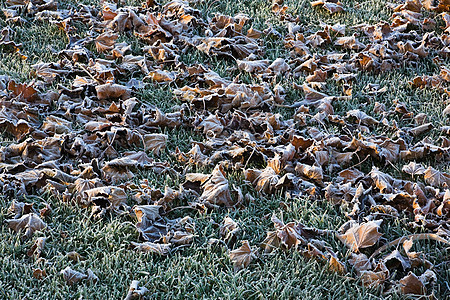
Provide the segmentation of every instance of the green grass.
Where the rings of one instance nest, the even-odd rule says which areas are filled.
[[[35,208],[42,208],[45,202],[49,202],[54,212],[45,220],[51,228],[27,241],[20,240],[20,234],[14,233],[5,226],[0,226],[0,299],[119,299],[124,297],[132,280],[138,280],[149,290],[148,299],[399,299],[400,295],[393,293],[384,296],[380,290],[364,288],[353,271],[345,277],[333,273],[321,262],[306,259],[294,251],[263,254],[245,270],[234,272],[225,248],[208,245],[209,238],[220,238],[215,223],[221,223],[225,216],[230,216],[242,226],[239,240],[249,239],[251,245],[258,245],[264,240],[266,232],[274,228],[269,218],[274,212],[286,221],[297,220],[309,226],[325,229],[335,230],[347,220],[345,216],[346,208],[333,206],[325,201],[304,198],[288,199],[281,193],[270,196],[261,196],[244,183],[240,173],[232,173],[228,178],[232,184],[240,185],[245,193],[251,194],[255,200],[239,210],[220,209],[203,215],[191,210],[178,210],[171,213],[170,218],[191,215],[196,221],[196,237],[192,246],[175,252],[166,257],[138,253],[130,249],[130,243],[138,240],[138,234],[133,225],[136,221],[129,215],[108,215],[100,220],[92,220],[88,209],[63,203],[60,199],[49,194],[28,197],[23,201],[34,204]],[[335,104],[336,114],[344,115],[349,109],[360,109],[370,114],[376,100],[390,108],[396,100],[404,102],[413,113],[425,112],[435,127],[429,135],[435,141],[439,136],[439,128],[449,122],[441,113],[446,105],[440,93],[432,89],[417,90],[409,87],[408,81],[418,75],[438,73],[439,68],[428,59],[420,68],[405,67],[385,74],[358,74],[358,80],[353,86],[353,99]],[[22,52],[29,57],[24,61],[15,54],[0,52],[0,72],[22,82],[32,80],[31,67],[34,63],[57,61],[56,53],[64,48],[68,39],[56,26],[29,18],[25,27],[10,25],[14,31],[12,39],[23,44]],[[289,7],[288,13],[302,16],[301,24],[314,30],[319,28],[319,20],[329,24],[338,22],[350,26],[364,22],[371,23],[389,19],[391,12],[380,0],[364,1],[359,9],[353,8],[357,1],[345,1],[346,12],[333,15],[311,7],[308,1],[284,1]],[[195,5],[207,18],[219,13],[234,15],[242,12],[252,17],[246,28],[266,29],[269,22],[282,34],[288,30],[271,11],[271,1],[255,0],[216,1],[206,0]],[[449,250],[432,241],[422,241],[415,244],[414,250],[426,253],[429,260],[437,265],[438,284],[435,293],[438,299],[449,297],[450,267],[437,264],[449,258]],[[172,107],[181,103],[172,93],[173,85],[150,84],[135,94],[141,101],[158,106],[163,112],[172,112]],[[201,141],[203,137],[192,129],[178,128],[163,131],[169,135],[168,149],[156,159],[176,164],[170,153],[178,147],[183,151],[189,151],[191,141]],[[236,65],[233,61],[209,57],[195,49],[182,55],[181,60],[187,64],[198,62],[205,64],[222,76],[231,79],[239,73],[230,69]],[[82,271],[91,268],[100,279],[96,285],[80,284],[68,287],[59,272],[67,266]],[[413,220],[408,214],[398,219],[387,219],[383,226],[384,238],[389,241],[412,232],[405,224]],[[182,179],[159,176],[151,171],[139,172],[135,182],[147,178],[153,187],[163,189],[167,184],[177,190]],[[264,38],[265,58],[289,57],[289,53],[278,40]],[[305,77],[277,79],[288,91],[287,104],[301,100],[302,92],[292,89],[292,82],[303,84]],[[25,254],[39,235],[48,237],[42,260],[37,262]],[[363,90],[368,83],[377,83],[388,89],[383,95],[368,97]],[[346,260],[349,253],[345,246],[329,235],[326,242]],[[131,43],[134,55],[141,54],[142,42],[133,37],[124,35],[119,40]],[[11,200],[0,196],[0,223],[8,218],[7,209]],[[63,8],[76,8],[79,3],[98,5],[100,1],[67,1],[59,1]],[[340,95],[343,87],[331,80],[327,84],[329,94]],[[33,268],[45,268],[48,275],[43,281],[32,277]],[[79,262],[72,262],[65,255],[74,250],[86,259]],[[275,111],[287,118],[292,118],[294,110],[277,107]],[[260,83],[258,78],[245,74],[240,78],[247,83]],[[450,171],[446,162],[428,162],[444,171]],[[413,121],[398,118],[399,125],[413,127]],[[190,166],[187,172],[212,171]],[[393,167],[385,167],[390,174],[401,176]],[[0,14],[0,28],[6,26],[4,16]],[[8,138],[2,135],[1,144],[11,143]],[[128,5],[140,5],[140,1],[126,1]],[[362,168],[370,168],[372,161],[368,160]],[[80,24],[79,31],[89,29]],[[402,162],[395,165],[401,170]]]

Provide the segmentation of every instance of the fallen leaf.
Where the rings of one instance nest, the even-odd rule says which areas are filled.
[[[225,173],[221,165],[217,165],[214,169],[208,180],[205,181],[202,185],[203,191],[199,199],[200,202],[207,202],[211,204],[218,205],[223,205],[227,207],[232,207],[234,203],[232,199],[228,181],[225,176]]]
[[[414,273],[410,272],[410,273],[399,281],[401,291],[403,294],[424,295],[426,294],[427,290],[423,283]]]
[[[39,280],[40,280],[44,279],[47,275],[45,268],[44,270],[43,270],[39,268],[35,269],[33,269],[33,277]]]
[[[130,286],[127,294],[124,300],[131,300],[142,299],[147,292],[148,294],[148,289],[144,287],[139,287],[140,282],[136,280],[133,280]]]
[[[383,284],[388,278],[390,273],[384,264],[381,263],[376,266],[374,270],[363,270],[360,272],[360,276],[363,284],[367,287],[373,288]]]
[[[95,87],[97,94],[98,99],[101,100],[120,98],[125,100],[129,98],[131,93],[129,89],[125,86],[117,84],[116,84],[106,83],[108,84],[99,85]]]
[[[148,151],[148,150],[152,151],[157,155],[159,155],[166,147],[168,136],[164,134],[147,134],[143,136],[144,146],[145,150]]]
[[[37,215],[33,213],[29,213],[17,219],[10,219],[5,221],[8,223],[9,228],[13,229],[15,232],[24,231],[23,236],[25,238],[30,238],[36,231],[40,231],[46,228],[47,224]]]
[[[44,237],[38,237],[32,247],[27,251],[27,254],[29,257],[34,256],[35,258],[39,258],[44,249],[46,238]]]
[[[255,257],[256,259],[256,251],[251,249],[251,248],[248,241],[244,240],[241,247],[231,251],[229,255],[232,262],[233,262],[235,271],[248,267],[248,266]]]
[[[355,252],[359,252],[360,249],[369,247],[374,245],[379,239],[383,235],[378,231],[381,224],[382,220],[377,221],[371,221],[364,223],[360,224],[356,224],[346,231],[345,234],[339,235],[338,236],[339,239]]]
[[[234,221],[234,220],[227,216],[228,217],[225,217],[222,224],[220,225],[219,232],[224,241],[228,244],[234,244],[236,241],[236,235],[240,232],[240,228],[237,222]]]
[[[158,244],[150,242],[139,243],[131,242],[131,243],[136,250],[141,252],[148,253],[153,253],[161,255],[166,255],[170,252],[171,246],[171,244]]]
[[[88,275],[82,273],[71,269],[68,265],[65,269],[60,272],[67,283],[67,284],[72,285],[77,283],[88,278]]]
[[[348,262],[349,262],[358,273],[358,274],[363,271],[371,270],[372,269],[372,265],[370,261],[366,255],[361,253],[359,254],[351,253],[351,257]]]

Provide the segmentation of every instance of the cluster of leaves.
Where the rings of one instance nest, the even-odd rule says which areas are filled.
[[[398,290],[404,294],[431,295],[437,280],[433,266],[424,253],[411,252],[413,241],[420,239],[430,239],[450,245],[450,174],[417,162],[429,160],[449,162],[450,156],[449,126],[440,127],[443,136],[433,140],[425,134],[435,127],[425,114],[413,114],[405,103],[397,102],[391,107],[375,102],[373,116],[355,108],[343,114],[335,113],[335,106],[352,98],[352,87],[361,72],[376,75],[407,65],[415,66],[430,55],[438,66],[448,57],[449,8],[445,0],[435,4],[428,1],[410,0],[392,6],[392,23],[362,24],[349,28],[341,24],[322,24],[318,32],[301,25],[301,16],[292,16],[282,0],[273,1],[272,11],[288,29],[283,35],[270,26],[264,32],[249,26],[249,16],[239,14],[235,16],[219,15],[207,19],[187,2],[176,0],[161,5],[151,0],[134,7],[104,2],[100,8],[84,5],[72,10],[59,9],[56,0],[7,0],[3,12],[9,23],[20,26],[26,17],[54,24],[66,34],[68,42],[65,49],[57,54],[58,62],[44,62],[34,65],[34,81],[21,83],[4,75],[0,79],[0,128],[15,141],[0,148],[0,188],[4,196],[14,200],[45,192],[66,203],[92,209],[92,219],[108,215],[131,215],[140,240],[129,245],[138,251],[165,255],[194,243],[195,219],[189,216],[171,219],[170,212],[187,207],[204,214],[222,207],[239,210],[256,201],[242,186],[230,184],[228,175],[236,171],[246,184],[260,195],[283,194],[287,199],[306,198],[312,201],[328,201],[344,210],[349,221],[337,230],[320,230],[295,221],[286,223],[273,214],[274,230],[267,233],[259,251],[246,240],[229,254],[236,270],[245,268],[272,251],[298,251],[305,257],[319,260],[340,274],[355,273],[365,286],[379,286],[387,291]],[[38,213],[26,202],[12,201],[8,226],[29,240],[36,231],[50,230],[44,220],[52,215],[48,205]],[[169,85],[182,104],[167,112],[138,98],[138,91],[149,84]],[[187,64],[181,57],[191,50],[232,63],[234,70],[251,77],[253,82],[221,76],[209,66],[197,63]],[[404,211],[415,218],[408,226],[413,234],[391,242],[382,240],[381,224],[399,217]],[[204,140],[192,142],[189,152],[176,148],[164,161],[169,136],[167,131],[186,127],[202,136]],[[211,239],[210,244],[235,249],[241,225],[227,216],[219,228],[220,239]],[[439,75],[418,77],[411,82],[412,87],[431,87],[448,94],[449,70],[442,65]],[[151,186],[147,180],[136,182],[135,175],[142,170],[183,180],[178,189]],[[69,284],[80,282],[95,283],[99,278],[89,269],[82,273],[68,267],[60,272]],[[271,60],[264,58],[266,36],[281,42],[290,56]],[[1,30],[0,47],[21,56],[20,45],[11,39],[11,27]],[[332,14],[345,11],[344,5],[336,1],[315,1],[310,4],[325,9]],[[334,236],[350,249],[346,255],[335,252],[323,236]],[[409,181],[381,170],[398,163],[403,164],[402,173],[412,175]],[[303,85],[276,83],[281,76],[290,77],[307,76]],[[38,259],[45,246],[45,238],[38,238],[29,255]],[[147,291],[133,281],[127,299],[139,298]],[[128,43],[119,40],[123,36],[133,36],[146,45],[137,51]],[[303,96],[302,100],[287,105],[288,89],[298,90]],[[374,84],[365,89],[367,95],[382,95],[386,89]],[[328,91],[329,80],[342,86],[342,92]],[[440,35],[436,29],[438,15],[447,24]],[[400,243],[404,246],[380,258],[379,254]],[[76,25],[80,22],[90,27],[81,36]],[[275,112],[278,107],[290,110],[290,117]],[[36,278],[45,278],[45,269],[33,272]],[[370,171],[362,167],[366,161],[373,165]],[[190,172],[194,167],[204,172]],[[449,106],[442,113],[450,114]],[[79,253],[70,255],[79,260]]]

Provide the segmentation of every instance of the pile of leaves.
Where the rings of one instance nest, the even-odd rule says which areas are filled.
[[[56,55],[57,61],[34,64],[34,80],[22,83],[6,76],[0,76],[0,129],[15,142],[0,148],[0,187],[2,195],[12,201],[7,226],[26,239],[31,239],[36,231],[51,230],[44,220],[52,216],[50,206],[38,212],[21,200],[27,196],[48,193],[66,203],[91,210],[92,219],[127,214],[133,219],[140,238],[129,247],[140,251],[166,255],[193,244],[196,234],[195,217],[168,218],[173,210],[188,207],[203,214],[222,209],[241,210],[256,199],[242,190],[252,189],[258,195],[283,195],[286,199],[305,198],[311,201],[327,201],[343,210],[349,219],[341,228],[317,229],[295,221],[286,222],[272,215],[273,226],[262,239],[258,249],[245,240],[238,244],[240,225],[228,216],[220,226],[218,238],[209,242],[230,249],[229,256],[236,270],[249,267],[257,260],[263,261],[271,251],[298,251],[305,257],[319,260],[332,271],[359,278],[364,285],[399,291],[404,294],[431,295],[437,280],[435,269],[424,253],[410,251],[415,240],[435,240],[440,247],[450,244],[450,175],[435,168],[430,162],[450,162],[450,125],[437,129],[442,135],[433,139],[426,134],[436,129],[426,113],[415,114],[402,102],[392,103],[391,107],[375,102],[372,115],[356,109],[337,115],[335,106],[352,98],[352,86],[361,74],[377,75],[404,66],[416,66],[429,56],[440,67],[440,74],[419,76],[410,83],[413,88],[432,88],[448,95],[449,69],[443,64],[450,52],[449,46],[450,6],[444,1],[407,0],[398,4],[388,4],[393,11],[391,23],[361,24],[350,27],[340,24],[324,24],[316,31],[301,24],[301,16],[292,16],[282,0],[273,1],[272,11],[287,29],[283,35],[271,27],[262,32],[250,26],[251,18],[245,15],[206,17],[188,2],[176,0],[161,5],[151,0],[134,7],[105,2],[99,8],[80,4],[77,10],[60,9],[56,0],[6,0],[3,12],[11,26],[1,29],[0,49],[22,55],[20,41],[11,40],[11,33],[26,17],[54,24],[67,35],[68,45]],[[253,78],[252,84],[242,79],[222,77],[209,65],[184,63],[181,56],[193,50],[232,63],[234,69]],[[168,113],[140,99],[138,91],[152,84],[168,85],[181,104]],[[202,141],[192,142],[190,151],[166,150],[171,137],[166,133],[183,127],[202,136]],[[414,220],[406,225],[412,234],[393,241],[383,240],[382,223],[388,224],[404,212]],[[150,186],[147,180],[136,182],[135,175],[142,170],[183,180],[178,188]],[[81,273],[68,267],[60,272],[70,285],[79,282],[95,283],[99,278],[90,270]],[[282,43],[289,55],[271,60],[265,58],[267,36]],[[336,1],[313,1],[311,5],[332,14],[346,11],[345,5]],[[145,45],[140,55],[119,37],[132,35]],[[142,296],[146,291],[133,281],[127,300]],[[37,257],[44,250],[45,238],[38,238],[29,255]],[[349,248],[347,253],[336,252],[327,241],[337,239]],[[307,76],[302,85],[279,81],[280,77]],[[365,89],[368,97],[384,93],[386,89],[374,84]],[[238,173],[244,184],[233,184],[228,180],[231,173]],[[339,94],[328,90],[330,80],[343,88]],[[302,99],[289,99],[288,89],[299,90]],[[90,29],[81,36],[76,26],[80,21]],[[395,165],[401,165],[403,174],[389,174]],[[35,278],[45,278],[45,271],[39,270]],[[438,31],[439,17],[446,26]],[[290,113],[275,113],[283,107]],[[442,113],[450,115],[449,105]]]

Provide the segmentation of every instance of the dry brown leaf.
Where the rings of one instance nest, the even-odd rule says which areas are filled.
[[[413,176],[418,175],[423,175],[425,171],[425,169],[423,166],[423,165],[415,163],[416,162],[411,162],[407,165],[405,165],[402,167],[402,171]]]
[[[389,270],[395,269],[399,269],[403,271],[410,269],[411,265],[411,264],[408,258],[403,257],[399,251],[395,249],[392,253],[383,258],[383,261],[386,266]]]
[[[267,69],[269,65],[269,61],[267,60],[237,60],[237,65],[239,70],[244,71],[250,73],[259,73]]]
[[[450,214],[450,189],[448,189],[446,190],[440,205],[439,206],[436,210],[437,215],[440,216],[449,216]]]
[[[14,218],[17,219],[23,216],[32,212],[34,212],[33,205],[33,203],[30,203],[18,202],[14,200],[13,200],[9,208],[8,209],[8,215],[9,213],[13,213],[15,214]]]
[[[130,286],[127,294],[124,300],[133,300],[142,299],[147,292],[148,294],[148,289],[144,287],[139,287],[139,281],[135,280],[133,280]],[[149,2],[149,0],[146,1]]]
[[[192,244],[192,243],[194,239],[194,235],[190,233],[182,231],[171,231],[163,237],[163,243],[167,244],[180,245],[187,245]]]
[[[381,172],[378,168],[374,167],[373,167],[371,173],[370,171],[370,175],[375,184],[375,186],[379,189],[381,193],[389,193],[393,191],[392,182],[393,184],[394,180],[390,175]]]
[[[95,87],[95,88],[97,92],[97,96],[99,100],[113,99],[120,98],[124,100],[130,98],[131,92],[127,87],[122,85],[116,84],[106,83],[108,84],[99,85]]]
[[[159,83],[166,83],[175,81],[176,77],[177,79],[177,74],[174,72],[165,71],[165,70],[156,69],[154,70],[149,72],[149,74],[143,79],[145,80],[146,78],[150,78],[154,81],[158,82]]]
[[[424,178],[425,182],[433,186],[438,187],[450,187],[450,175],[446,173],[443,173],[438,170],[437,170],[430,166],[424,172]]]
[[[31,257],[32,256],[36,257],[34,258],[39,258],[44,249],[46,238],[44,237],[38,237],[32,247],[27,251],[27,255]]]
[[[164,134],[145,134],[143,137],[145,151],[152,151],[157,155],[159,155],[166,147],[168,136]]]
[[[280,248],[280,239],[278,236],[277,231],[269,231],[264,241],[263,242],[262,241],[261,248],[263,248],[265,253],[269,253],[276,249]]]
[[[234,270],[237,271],[244,268],[248,267],[248,266],[255,257],[256,259],[256,250],[253,250],[250,246],[249,242],[246,240],[244,240],[241,247],[234,250],[229,253],[230,258],[234,265]]]
[[[320,167],[307,165],[305,164],[297,163],[295,170],[297,174],[303,176],[319,183],[320,184],[322,184],[323,176],[322,168]]]
[[[427,292],[427,290],[423,283],[414,273],[410,272],[410,273],[399,281],[400,288],[402,293],[405,294],[421,295],[425,295]]]
[[[87,276],[86,281],[87,279],[88,283],[93,284],[97,283],[99,279],[94,273],[91,269],[87,269]]]
[[[216,115],[210,115],[199,124],[198,127],[203,129],[204,134],[209,135],[211,135],[211,133],[215,135],[219,135],[223,132],[224,127],[220,118]]]
[[[302,243],[303,245],[307,244],[302,236],[301,232],[301,228],[296,223],[292,222],[285,224],[274,215],[273,214],[272,220],[276,229],[277,229],[276,233],[279,240],[278,242],[282,248],[287,249],[295,248]]]
[[[331,270],[340,274],[344,274],[348,272],[347,271],[345,264],[341,261],[338,258],[333,252],[329,251],[330,256],[328,262],[329,266]]]
[[[110,206],[114,209],[118,208],[122,205],[126,204],[127,200],[127,195],[124,189],[118,187],[110,186],[102,186],[104,187],[99,187],[83,191],[82,194],[86,202],[84,202],[88,205],[92,203],[96,204],[96,205],[105,207]]]
[[[364,270],[360,272],[360,274],[361,280],[364,285],[364,286],[373,288],[378,286],[382,284],[388,279],[389,275],[389,271],[384,264],[381,263],[376,266],[374,270]]]
[[[117,38],[118,40],[119,35],[110,31],[107,31],[100,35],[95,39],[95,44],[98,52],[100,53],[112,50],[114,48]]]
[[[271,71],[276,74],[281,74],[289,71],[290,69],[290,67],[285,60],[281,58],[277,58],[269,65],[267,69]]]
[[[47,275],[45,268],[44,270],[43,270],[39,268],[35,269],[33,269],[33,277],[39,280],[40,280],[44,279]]]
[[[426,123],[410,129],[408,131],[411,135],[416,136],[418,136],[424,133],[429,131],[434,128],[433,124],[431,123]]]
[[[67,284],[72,285],[77,283],[88,278],[88,275],[82,273],[71,269],[68,265],[65,269],[60,272],[67,283]]]
[[[227,207],[233,207],[234,203],[231,197],[231,194],[227,178],[225,177],[225,173],[223,169],[222,165],[217,165],[214,169],[209,179],[202,184],[203,193],[201,195],[199,199],[202,202],[207,202],[214,205],[223,205]]]
[[[442,114],[445,116],[450,115],[450,103],[449,106],[448,104],[444,110],[443,110]]]
[[[236,241],[236,235],[239,233],[240,229],[239,224],[229,217],[228,216],[224,218],[223,222],[220,226],[219,231],[220,235],[224,240],[227,244],[234,244]]]
[[[349,260],[349,262],[358,273],[359,274],[361,273],[359,272],[370,270],[372,269],[372,265],[370,261],[366,255],[361,253],[359,254],[351,253],[351,257]]]
[[[39,211],[41,218],[49,217],[51,215],[52,211],[52,210],[49,204],[47,203],[46,202],[45,207],[44,207]]]
[[[141,252],[148,253],[153,253],[161,255],[166,255],[170,252],[171,246],[171,244],[158,244],[150,242],[139,243],[131,242],[131,243],[136,250]]]
[[[325,82],[328,77],[328,73],[321,70],[315,70],[313,74],[306,77],[306,81],[310,83],[315,82]]]
[[[313,7],[317,6],[321,6],[327,10],[332,14],[344,11],[344,9],[340,2],[336,1],[321,0],[317,0],[317,1],[310,2]]]
[[[160,215],[162,206],[158,205],[141,205],[139,206],[134,206],[133,209],[138,221],[138,223],[145,223],[149,221],[153,222],[161,217],[161,215]]]
[[[401,237],[384,245],[376,250],[370,257],[369,259],[373,259],[373,258],[387,249],[395,245],[398,245],[405,242],[405,241],[409,241],[409,243],[411,243],[416,240],[435,240],[445,244],[450,245],[450,241],[446,240],[446,239],[435,234],[429,233],[424,233],[422,234],[414,234],[406,236]]]
[[[5,221],[8,223],[9,228],[13,229],[16,232],[23,231],[23,238],[30,238],[36,231],[40,231],[46,228],[47,224],[36,214],[32,213],[29,213],[17,219],[10,219]]]
[[[279,182],[280,178],[277,174],[275,170],[269,166],[262,171],[250,169],[244,171],[244,178],[252,183],[256,190],[261,193],[272,193],[274,190],[277,183]]]
[[[358,41],[355,35],[351,35],[353,36],[345,37],[341,37],[337,38],[334,44],[334,45],[339,46],[346,49],[356,50],[357,51],[365,48],[365,45]]]
[[[341,182],[345,183],[350,182],[354,184],[355,183],[360,179],[361,179],[364,177],[364,173],[356,169],[347,169],[340,172],[339,171],[339,175],[338,179],[343,181]]]
[[[347,112],[347,118],[355,118],[358,124],[360,124],[368,126],[378,125],[379,123],[377,120],[369,116],[364,112],[359,110],[351,110]]]
[[[83,258],[79,253],[78,253],[74,251],[72,251],[68,253],[67,252],[66,257],[75,262],[77,262],[84,259]]]
[[[359,252],[360,249],[369,247],[374,245],[379,239],[383,235],[377,231],[381,224],[382,220],[377,221],[370,221],[366,223],[356,224],[346,231],[345,234],[339,235],[338,236],[339,239],[355,252]]]

